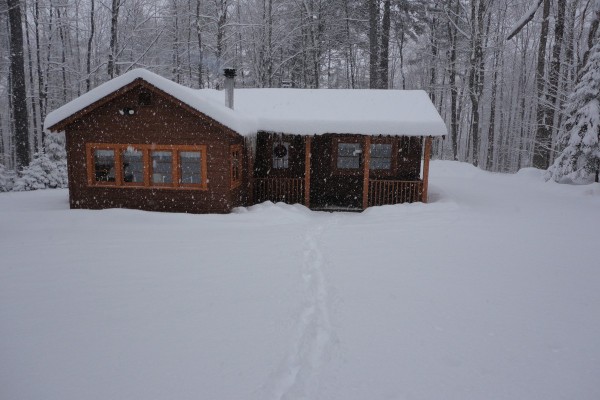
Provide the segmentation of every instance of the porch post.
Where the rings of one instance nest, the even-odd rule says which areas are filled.
[[[311,136],[305,136],[305,172],[304,179],[305,177],[304,190],[304,202],[306,207],[310,208],[310,174],[311,152]]]
[[[370,160],[370,151],[371,139],[370,135],[365,137],[363,153],[364,157],[363,159],[364,161],[363,165],[364,169],[363,174],[363,197],[362,208],[365,209],[368,207],[369,185]]]
[[[247,174],[248,180],[247,185],[248,193],[247,191],[248,206],[256,204],[254,202],[254,160],[253,147],[252,143],[250,139],[246,139],[244,144],[246,157],[247,161]]]
[[[431,153],[431,146],[432,140],[431,136],[427,136],[425,139],[424,162],[423,167],[423,182],[422,197],[421,201],[426,204],[428,200],[428,185],[429,165]]]

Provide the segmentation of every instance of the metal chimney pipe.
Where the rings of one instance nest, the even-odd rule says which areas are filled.
[[[236,69],[232,68],[224,68],[223,72],[225,79],[225,104],[229,109],[234,109],[234,82],[236,74]]]

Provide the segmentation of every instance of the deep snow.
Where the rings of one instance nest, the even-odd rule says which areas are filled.
[[[67,190],[0,194],[0,399],[418,399],[598,399],[600,362],[600,267],[597,236],[600,225],[600,185],[570,186],[543,182],[540,171],[526,169],[515,175],[490,174],[465,164],[436,161],[431,166],[431,203],[378,207],[359,214],[311,212],[300,206],[262,204],[230,215],[181,215],[122,210],[86,211],[68,209]]]

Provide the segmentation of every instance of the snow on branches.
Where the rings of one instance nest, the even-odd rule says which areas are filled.
[[[0,192],[4,192],[11,191],[14,185],[15,176],[14,172],[8,169],[6,169],[4,165],[0,164]]]
[[[64,134],[54,134],[50,133],[46,135],[45,150],[46,151],[34,154],[34,159],[28,166],[23,168],[15,182],[12,190],[17,191],[25,191],[49,188],[66,188],[68,183],[67,174],[66,154],[64,143]]]
[[[568,118],[565,125],[565,129],[561,130],[560,143],[565,148],[549,169],[546,178],[565,183],[587,183],[593,180],[597,182],[600,169],[600,42],[597,42],[590,51],[590,56],[587,63],[581,72],[579,80],[565,107]]]

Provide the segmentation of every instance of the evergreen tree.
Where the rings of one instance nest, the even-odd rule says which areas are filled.
[[[600,132],[600,40],[591,48],[589,58],[587,63],[581,72],[577,85],[565,106],[568,117],[560,138],[561,144],[565,148],[548,171],[547,177],[559,182],[568,183],[585,183],[594,179],[595,183],[599,181],[600,162],[600,146],[599,142]]]

